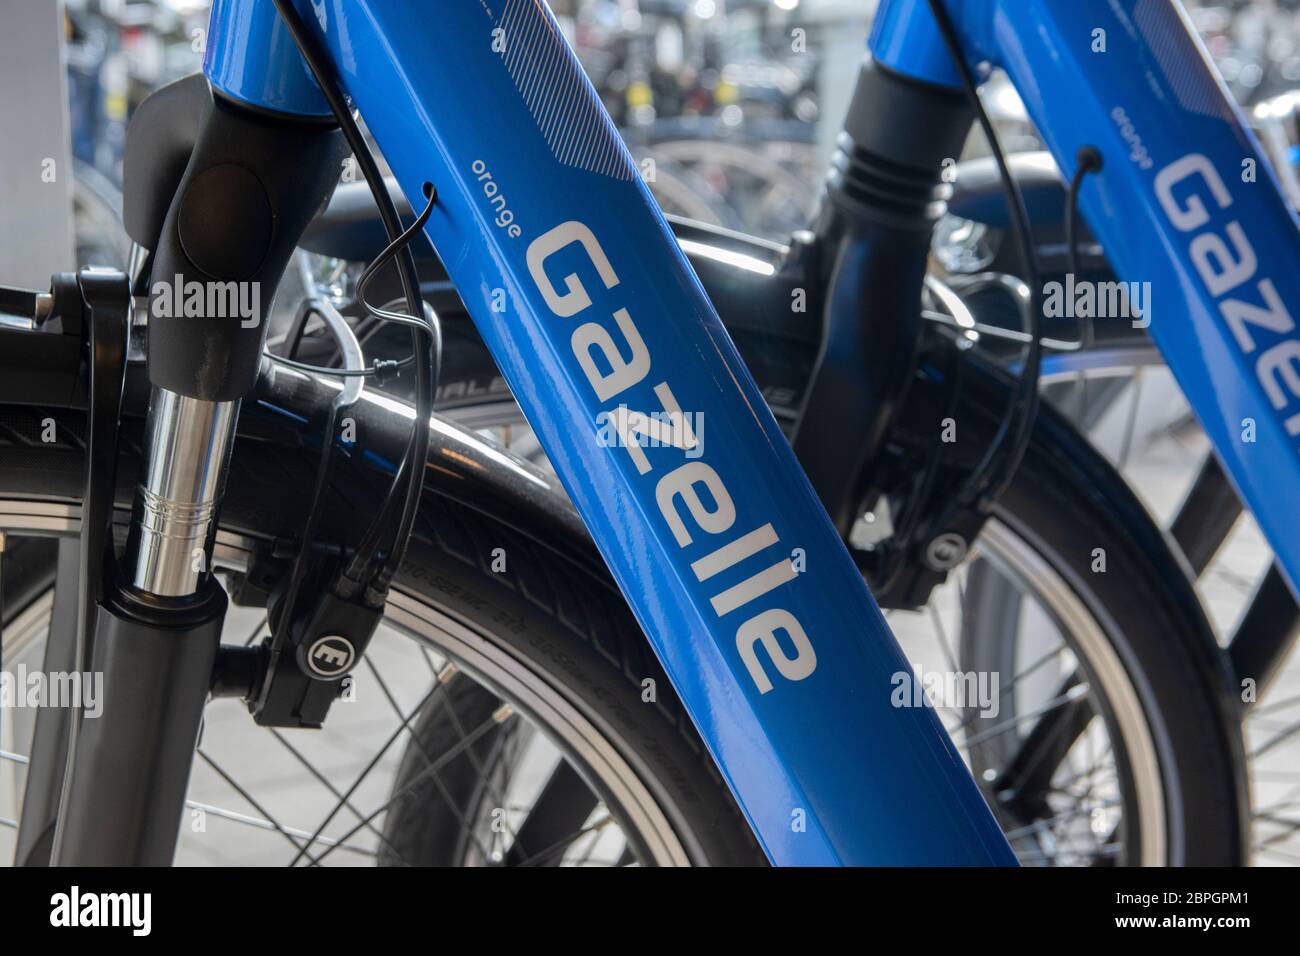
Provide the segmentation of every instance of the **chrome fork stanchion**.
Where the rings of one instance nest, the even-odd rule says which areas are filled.
[[[215,402],[183,396],[160,387],[153,388],[148,416],[145,471],[137,491],[137,515],[127,559],[131,584],[140,591],[163,597],[181,597],[194,594],[210,563],[208,551],[223,487],[239,408],[239,401]]]

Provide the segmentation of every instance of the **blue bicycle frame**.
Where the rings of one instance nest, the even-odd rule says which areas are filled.
[[[1092,144],[1106,158],[1103,173],[1085,178],[1080,203],[1117,273],[1128,282],[1150,282],[1149,332],[1181,386],[1220,458],[1266,536],[1295,593],[1300,596],[1300,526],[1294,503],[1300,484],[1300,337],[1291,310],[1300,298],[1300,227],[1268,161],[1173,0],[1118,0],[1066,3],[1049,0],[949,0],[969,62],[1004,67],[1065,176],[1074,174],[1079,147]],[[907,76],[950,87],[959,84],[951,59],[924,1],[885,0],[875,22],[870,44],[879,62]]]
[[[341,84],[359,108],[407,195],[419,202],[426,181],[439,189],[427,230],[484,338],[769,857],[780,864],[1013,864],[1013,853],[932,709],[891,707],[893,677],[912,672],[551,15],[538,0],[471,0],[432,6],[419,0],[296,0],[328,49]],[[1093,141],[1107,157],[1106,174],[1084,188],[1085,208],[1122,270],[1167,291],[1170,311],[1152,323],[1159,341],[1295,580],[1297,543],[1285,537],[1285,509],[1264,490],[1296,487],[1294,434],[1300,430],[1292,356],[1293,329],[1245,291],[1293,298],[1295,279],[1279,266],[1296,255],[1296,233],[1257,149],[1162,0],[1114,0],[1109,5],[969,0],[951,4],[967,32],[971,58],[1006,64],[1067,171],[1076,145]],[[289,114],[325,115],[329,111],[269,0],[215,0],[205,69],[215,88],[236,100]],[[955,81],[924,3],[885,3],[872,44],[879,58],[899,71],[949,85]],[[1222,233],[1237,242],[1236,218],[1249,225],[1253,276],[1213,295],[1202,278],[1207,260],[1224,272]],[[1085,58],[1094,26],[1108,28],[1112,53],[1105,70],[1069,74]],[[1110,112],[1122,106],[1155,165],[1146,171],[1121,160],[1133,150]],[[1257,160],[1259,180],[1247,187],[1234,180],[1237,156]],[[1232,423],[1255,418],[1257,442],[1234,447]],[[1145,15],[1170,28],[1153,40],[1138,27]],[[1161,65],[1177,61],[1188,73],[1171,81]],[[1195,334],[1181,326],[1184,302]]]

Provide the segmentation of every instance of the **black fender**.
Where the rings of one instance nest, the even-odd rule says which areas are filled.
[[[424,494],[448,499],[489,516],[528,537],[603,566],[582,521],[554,475],[508,453],[496,443],[436,413],[430,419],[431,436],[424,474]],[[337,383],[266,361],[254,394],[243,402],[225,499],[240,498],[239,514],[255,516],[255,527],[242,529],[259,536],[293,538],[302,528],[303,513],[280,514],[274,494],[261,504],[259,489],[268,484],[281,489],[284,482],[302,482],[314,475],[320,448],[322,414],[339,390]],[[320,524],[341,537],[339,544],[356,543],[347,536],[357,527],[364,528],[406,447],[414,420],[413,406],[369,389],[341,420],[355,441],[336,462],[334,491],[347,510]],[[309,497],[310,484],[303,483],[303,497]]]

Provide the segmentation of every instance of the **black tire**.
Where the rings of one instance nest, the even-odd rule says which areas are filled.
[[[716,865],[762,864],[764,857],[619,592],[603,573],[554,551],[496,521],[446,501],[427,498],[400,586],[484,631],[599,725],[649,786],[695,862]],[[444,865],[459,863],[465,850],[458,815],[474,813],[481,802],[481,777],[467,753],[438,775],[452,799],[434,793],[431,785],[413,789],[386,818],[385,840],[405,862]],[[427,705],[415,722],[416,742],[408,745],[393,790],[398,793],[434,757],[446,752],[457,737],[445,718],[451,712],[468,725],[499,703],[477,683],[452,678],[449,695]],[[493,732],[477,743],[472,756],[485,762],[503,747],[502,735]],[[650,705],[642,701],[642,680],[654,679],[658,701]],[[491,572],[494,548],[508,555],[505,572]],[[597,780],[587,781],[599,793]]]
[[[395,583],[398,590],[486,635],[595,725],[651,794],[693,864],[762,865],[765,858],[616,587],[594,555],[546,545],[510,525],[510,516],[493,517],[427,491],[408,557]],[[222,528],[252,538],[291,534],[303,522],[304,497],[293,490],[310,486],[316,455],[261,442],[240,440],[232,460],[221,520]],[[38,440],[41,414],[13,409],[0,432],[0,497],[73,501],[79,499],[81,460],[75,450],[82,425],[75,416],[59,416],[58,434],[68,442],[45,445]],[[403,862],[446,863],[456,857],[438,832],[436,815],[419,821],[420,790],[389,821]],[[33,538],[21,548],[22,563],[5,574],[5,594],[23,595],[5,608],[7,617],[54,584],[54,550],[50,541]],[[354,526],[330,529],[344,535],[361,535],[371,508],[362,502],[379,489],[365,486],[356,474],[337,476],[324,512]],[[139,465],[138,423],[130,423],[124,437],[118,487],[119,519],[129,514],[131,480]],[[456,702],[472,709],[501,703],[471,681],[452,681]],[[436,748],[440,710],[427,710],[419,717],[419,740]],[[654,679],[658,701],[642,703],[642,680]],[[508,572],[492,572],[493,551],[505,548]],[[409,767],[421,758],[413,746],[404,757]],[[600,781],[576,768],[599,794]],[[490,750],[496,734],[483,741]]]

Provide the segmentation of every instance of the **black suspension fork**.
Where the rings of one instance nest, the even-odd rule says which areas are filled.
[[[137,242],[149,243],[139,232],[154,235],[147,351],[152,393],[146,428],[146,453],[125,554],[105,576],[103,595],[80,629],[83,667],[102,674],[102,715],[74,721],[51,857],[57,865],[164,865],[172,860],[227,600],[211,569],[212,548],[240,401],[255,385],[274,292],[304,228],[332,192],[346,149],[334,123],[267,113],[215,96],[204,86],[194,148],[177,184],[173,151],[159,150],[153,167],[148,148],[134,151],[142,162],[127,170],[126,218]],[[156,130],[159,110],[150,110],[148,126],[129,135],[148,135]],[[194,120],[177,114],[174,121],[183,129]],[[176,99],[190,110],[194,97]]]
[[[825,198],[814,229],[820,283],[827,290],[823,306],[823,340],[792,443],[796,454],[841,534],[846,536],[858,516],[870,482],[870,468],[911,376],[919,340],[922,289],[933,226],[945,209],[944,168],[956,162],[974,118],[962,92],[920,82],[889,71],[868,57],[864,59],[830,171]]]

